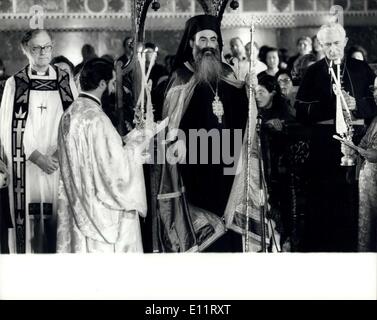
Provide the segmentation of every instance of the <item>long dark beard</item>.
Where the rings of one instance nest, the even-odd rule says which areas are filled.
[[[222,66],[220,57],[220,53],[218,49],[210,48],[199,49],[197,46],[194,51],[195,65],[195,77],[199,83],[213,83],[217,81],[220,77],[222,73]]]

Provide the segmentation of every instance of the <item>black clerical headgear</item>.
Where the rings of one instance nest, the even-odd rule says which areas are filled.
[[[172,71],[176,70],[178,67],[182,66],[184,62],[193,60],[192,51],[190,44],[190,40],[193,40],[196,33],[205,30],[212,30],[217,34],[219,47],[220,52],[222,52],[223,43],[220,28],[220,20],[216,16],[208,15],[199,15],[191,18],[186,22],[185,29],[181,42],[178,48],[173,66]]]

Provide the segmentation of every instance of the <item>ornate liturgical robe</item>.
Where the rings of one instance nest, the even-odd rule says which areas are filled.
[[[45,155],[53,155],[57,149],[57,137],[59,121],[63,112],[72,102],[77,95],[77,91],[73,82],[65,71],[51,66],[45,74],[39,75],[28,66],[8,79],[6,83],[0,109],[0,124],[1,158],[6,162],[10,173],[9,200],[13,228],[9,229],[9,248],[11,253],[55,252],[55,224],[59,170],[49,175],[29,160],[30,155],[36,150]]]
[[[64,114],[59,129],[58,146],[59,160],[61,171],[61,180],[59,188],[58,226],[57,241],[57,252],[64,253],[117,252],[143,252],[140,227],[139,215],[146,216],[146,197],[142,163],[135,160],[136,150],[130,142],[124,146],[120,136],[102,109],[99,100],[86,93],[82,93],[79,97]]]

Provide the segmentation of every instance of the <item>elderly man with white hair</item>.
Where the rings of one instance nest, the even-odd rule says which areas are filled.
[[[335,121],[336,117],[336,95],[333,89],[330,68],[337,74],[336,65],[340,63],[340,81],[342,88],[342,93],[350,111],[354,130],[353,139],[354,144],[358,144],[368,125],[377,113],[377,107],[370,89],[373,85],[375,78],[375,74],[366,62],[353,59],[346,59],[344,52],[347,41],[346,33],[341,24],[331,23],[322,26],[318,32],[317,36],[324,49],[325,57],[309,67],[303,79],[296,98],[297,119],[311,128],[309,165],[310,179],[308,207],[306,214],[306,237],[307,251],[324,251],[335,252],[356,250],[358,206],[357,183],[355,176],[355,166],[341,166],[341,149],[339,143],[331,137],[336,133]]]
[[[59,171],[59,165],[56,157],[58,126],[60,118],[64,111],[72,102],[77,93],[73,80],[66,72],[50,64],[53,52],[53,41],[47,30],[33,29],[24,33],[21,42],[21,47],[29,63],[21,70],[9,78],[6,82],[0,108],[0,158],[4,163],[9,174],[7,178],[8,190],[9,208],[11,219],[11,226],[8,231],[9,235],[9,252],[14,253],[48,253],[55,252],[55,239],[56,229],[55,225]]]

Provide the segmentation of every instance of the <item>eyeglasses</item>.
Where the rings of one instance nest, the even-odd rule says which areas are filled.
[[[287,84],[291,82],[291,79],[289,78],[285,78],[287,79],[278,79],[278,83],[281,84]]]
[[[42,53],[42,49],[43,50],[47,53],[50,53],[52,50],[53,46],[50,44],[51,45],[41,46],[34,46],[30,47],[32,53],[40,53],[38,54]]]

